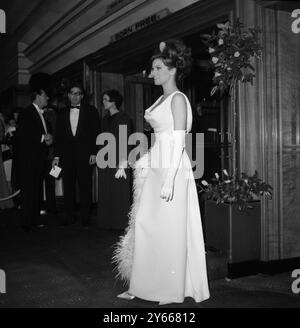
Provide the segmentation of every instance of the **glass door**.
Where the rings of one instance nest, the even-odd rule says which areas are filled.
[[[144,114],[146,109],[151,106],[154,102],[162,93],[161,87],[155,86],[152,79],[139,75],[125,76],[125,105],[133,120],[136,133],[137,132],[144,132],[147,136],[150,135],[152,130],[148,123],[144,119]]]

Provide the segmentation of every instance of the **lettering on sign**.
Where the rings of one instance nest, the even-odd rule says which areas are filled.
[[[157,22],[171,13],[168,9],[163,9],[163,10],[157,13],[147,17],[131,25],[126,28],[115,34],[111,37],[111,42],[114,42],[126,37],[132,34],[133,33],[138,31]]]

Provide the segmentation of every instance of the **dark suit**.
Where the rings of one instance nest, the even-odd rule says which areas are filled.
[[[70,223],[75,219],[75,202],[76,180],[78,181],[80,204],[80,216],[83,225],[88,225],[90,220],[90,213],[92,198],[92,168],[89,164],[90,155],[96,155],[97,151],[96,143],[96,139],[100,129],[100,122],[97,110],[93,107],[88,105],[82,105],[80,109],[77,128],[75,136],[73,136],[70,120],[70,107],[62,110],[57,117],[55,143],[55,157],[60,157],[59,164],[62,170],[65,210],[65,224]]]
[[[32,105],[29,106],[20,112],[16,134],[16,141],[18,145],[17,159],[20,178],[21,200],[21,215],[23,228],[24,227],[28,228],[39,224],[39,218],[42,195],[42,190],[43,174],[46,163],[48,148],[44,140],[42,143],[42,135],[46,133],[41,119],[36,108]]]
[[[54,154],[54,145],[52,144],[49,148],[46,166],[44,174],[45,191],[46,201],[45,199],[45,204],[44,206],[47,211],[47,212],[51,212],[55,213],[56,211],[56,206],[55,183],[55,178],[50,175],[49,173],[52,167],[52,163]],[[45,119],[47,123],[51,128],[51,132],[55,135],[56,117],[56,111],[53,109],[47,109],[44,114]]]

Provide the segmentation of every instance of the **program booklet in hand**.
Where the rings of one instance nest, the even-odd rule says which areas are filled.
[[[59,178],[58,177],[62,169],[58,166],[55,165],[54,168],[52,168],[50,172],[48,173],[55,178]]]

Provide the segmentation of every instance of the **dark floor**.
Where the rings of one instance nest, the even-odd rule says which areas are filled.
[[[0,307],[27,307],[52,308],[56,307],[111,308],[159,308],[158,304],[137,299],[129,301],[119,299],[115,296],[124,290],[122,284],[114,279],[111,262],[112,247],[117,240],[120,232],[99,230],[94,222],[89,230],[85,230],[78,224],[67,227],[59,227],[59,216],[45,216],[48,226],[33,232],[25,233],[19,228],[16,210],[0,213],[0,268],[6,272],[7,286],[6,294],[0,294]],[[272,276],[261,275],[245,277],[228,281],[224,279],[210,280],[211,299],[196,305],[192,299],[188,299],[182,304],[174,304],[163,306],[171,308],[200,308],[223,307],[300,307],[300,294],[294,295],[291,290],[292,279],[291,272]],[[209,278],[216,274],[210,259],[208,259],[209,273]]]

